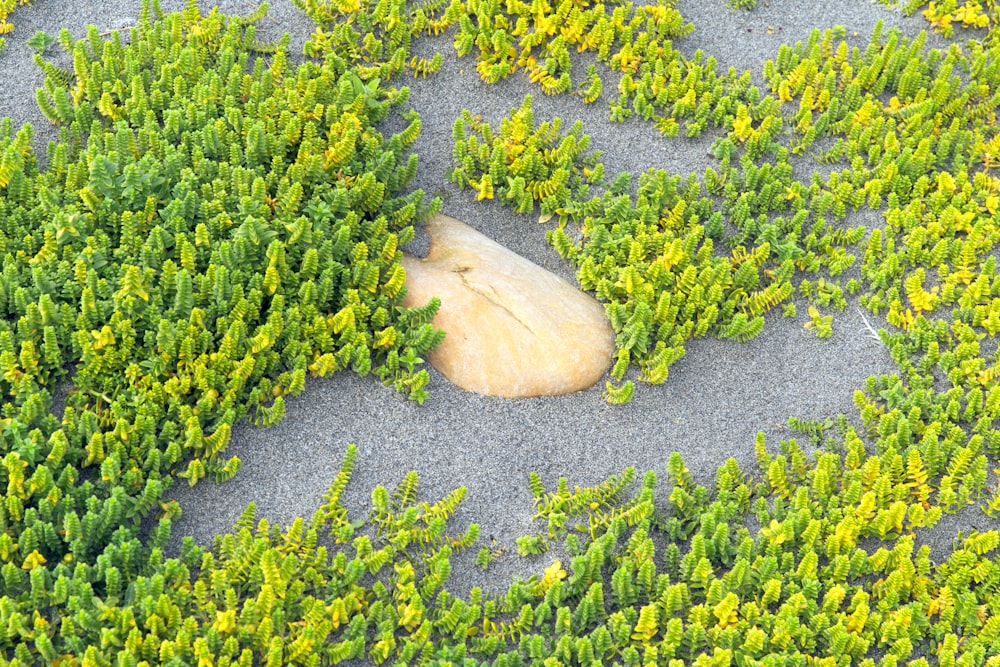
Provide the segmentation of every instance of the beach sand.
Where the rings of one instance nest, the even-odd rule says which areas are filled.
[[[181,503],[184,515],[174,528],[173,550],[187,534],[203,545],[230,528],[251,501],[259,516],[281,525],[313,514],[334,478],[348,443],[356,443],[359,454],[354,476],[342,499],[356,519],[367,516],[371,491],[378,483],[392,489],[410,469],[420,474],[420,499],[434,501],[462,485],[468,494],[452,524],[456,533],[473,521],[481,526],[482,542],[507,548],[486,574],[471,565],[475,552],[456,560],[449,589],[460,592],[476,585],[500,592],[513,577],[539,572],[552,556],[520,560],[516,554],[515,537],[545,529],[532,523],[533,507],[527,476],[534,470],[551,489],[563,475],[571,486],[594,484],[629,467],[655,471],[662,482],[670,452],[680,452],[697,481],[710,485],[719,465],[733,457],[746,472],[755,473],[754,439],[762,431],[773,452],[782,440],[797,436],[786,424],[789,416],[815,420],[843,414],[858,423],[852,397],[868,377],[896,371],[886,348],[871,336],[852,297],[846,310],[835,314],[832,338],[820,339],[804,328],[806,307],[800,303],[798,318],[781,318],[781,308],[769,314],[763,333],[748,343],[708,338],[692,340],[662,386],[639,385],[632,403],[613,407],[603,399],[603,380],[592,389],[566,396],[511,400],[466,393],[431,368],[430,396],[421,407],[371,378],[345,372],[326,379],[308,379],[304,394],[288,400],[285,419],[273,428],[235,427],[228,454],[238,454],[244,466],[235,479],[221,485],[206,480],[190,490],[182,479],[169,494]],[[423,133],[414,146],[421,164],[415,186],[444,198],[443,212],[461,219],[522,256],[574,282],[574,270],[545,242],[546,227],[533,215],[516,215],[495,202],[478,202],[446,181],[452,153],[451,126],[464,108],[494,124],[532,94],[536,121],[561,116],[567,126],[578,118],[602,157],[607,175],[658,168],[686,177],[716,163],[707,153],[714,136],[665,139],[648,123],[634,119],[622,124],[608,123],[608,97],[617,79],[604,69],[604,95],[591,106],[568,94],[548,98],[520,72],[495,86],[480,81],[473,57],[456,58],[449,33],[417,43],[416,53],[444,52],[443,71],[428,78],[402,81],[412,89],[409,105],[421,114]],[[688,56],[700,48],[723,68],[751,69],[759,83],[764,62],[776,55],[779,45],[807,39],[812,30],[844,25],[850,42],[863,48],[877,20],[913,36],[927,23],[866,0],[818,3],[813,0],[772,0],[749,12],[730,9],[723,0],[683,0],[676,5],[695,30],[675,44]],[[65,26],[80,38],[89,22],[103,31],[135,25],[140,0],[91,1],[39,0],[12,15],[17,27],[0,58],[5,84],[0,113],[35,126],[39,154],[55,134],[34,103],[42,78],[24,42],[38,29],[55,35]],[[288,0],[275,0],[260,27],[265,38],[291,32],[292,51],[297,57],[311,28],[308,18]],[[945,554],[957,529],[994,525],[976,510],[948,518],[928,537],[938,558]],[[221,3],[223,11],[245,13],[257,5],[234,0]],[[881,225],[878,215],[857,213],[846,224]],[[805,179],[816,166],[804,161],[795,167]],[[164,11],[181,10],[183,2],[163,1]],[[419,237],[410,250],[420,253],[427,240]],[[388,120],[385,133],[400,127]]]

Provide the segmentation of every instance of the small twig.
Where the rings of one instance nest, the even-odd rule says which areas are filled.
[[[99,399],[102,399],[110,404],[114,401],[114,400],[105,393],[92,389],[87,389],[85,392]]]
[[[863,322],[870,333],[870,337],[877,341],[884,347],[886,347],[879,334],[872,326],[867,319],[864,314],[860,307],[857,310]]]

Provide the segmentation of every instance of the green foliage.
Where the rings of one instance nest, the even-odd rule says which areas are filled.
[[[65,609],[74,624],[51,628],[17,609],[10,597],[3,598],[12,627],[35,639],[13,655],[70,661],[159,659],[194,664],[237,664],[252,663],[291,665],[334,664],[350,656],[382,662],[388,655],[413,657],[430,633],[473,618],[467,607],[440,587],[450,573],[450,556],[475,541],[476,527],[472,525],[465,535],[451,536],[443,528],[455,505],[448,498],[436,503],[416,502],[415,493],[395,499],[393,506],[400,520],[388,522],[374,539],[357,531],[365,522],[349,520],[339,499],[352,471],[357,451],[350,446],[324,506],[307,522],[297,518],[286,530],[255,519],[251,503],[231,533],[217,538],[211,552],[185,542],[180,559],[164,560],[159,550],[169,531],[169,522],[161,522],[152,548],[129,547],[128,542],[105,554],[103,566],[59,564],[49,576],[37,550],[24,559],[30,575],[15,576],[24,586],[8,587],[9,594],[20,588],[40,608],[51,604]],[[382,574],[387,582],[371,588],[364,578]],[[332,536],[334,546],[321,546]],[[5,649],[13,637],[5,636]]]
[[[877,25],[865,49],[848,47],[842,31],[814,32],[806,43],[782,47],[763,72],[769,95],[750,85],[750,72],[717,74],[712,58],[682,56],[669,42],[690,30],[671,6],[474,2],[428,3],[298,0],[318,25],[306,53],[319,60],[291,69],[283,46],[258,43],[253,20],[200,14],[195,3],[168,17],[148,2],[129,37],[60,34],[72,70],[37,59],[46,79],[37,101],[61,134],[41,171],[33,153],[31,128],[0,124],[0,391],[0,483],[7,482],[0,514],[0,664],[329,664],[366,659],[378,664],[876,664],[997,665],[1000,533],[963,532],[938,560],[916,542],[946,514],[976,504],[992,517],[1000,508],[988,471],[1000,457],[1000,364],[992,342],[1000,331],[996,257],[1000,148],[996,127],[1000,58],[990,38],[936,51]],[[642,117],[667,137],[716,129],[716,166],[685,178],[658,171],[606,178],[580,124],[535,123],[530,98],[495,130],[466,112],[455,124],[455,182],[555,223],[547,238],[603,302],[617,336],[607,400],[626,403],[639,381],[663,383],[691,336],[754,338],[778,304],[789,317],[806,304],[817,336],[832,335],[832,315],[854,295],[886,325],[879,333],[899,372],[872,378],[854,394],[861,431],[843,418],[787,422],[820,449],[810,458],[792,439],[770,454],[760,434],[754,476],[729,461],[718,469],[712,489],[697,483],[679,455],[668,457],[666,502],[656,503],[657,477],[647,472],[635,494],[633,469],[587,489],[529,479],[541,532],[517,540],[521,555],[566,554],[500,595],[449,593],[450,556],[477,544],[478,526],[451,535],[447,526],[466,493],[463,487],[434,503],[420,502],[415,472],[393,490],[376,487],[368,519],[352,519],[340,502],[357,458],[350,446],[317,514],[284,530],[254,520],[253,507],[208,551],[186,542],[177,560],[161,555],[180,507],[162,498],[171,482],[233,478],[240,461],[223,456],[236,420],[274,424],[310,373],[369,372],[421,402],[426,395],[422,358],[444,335],[429,325],[439,303],[403,310],[400,248],[438,204],[404,191],[417,166],[406,151],[420,132],[420,117],[404,112],[405,130],[386,140],[375,127],[408,98],[393,78],[434,74],[442,58],[411,58],[413,39],[452,27],[460,56],[478,46],[480,75],[495,82],[521,67],[548,92],[571,91],[569,47],[597,50],[597,60],[622,74],[611,117]],[[990,18],[977,2],[928,6],[932,21]],[[587,102],[605,93],[595,65],[575,90]],[[849,211],[866,207],[880,216],[872,230],[842,224]],[[793,154],[825,164],[805,181],[793,177]],[[55,384],[73,385],[60,418],[51,411]],[[480,567],[505,554],[493,543],[479,550]],[[0,27],[13,6],[0,0]]]
[[[957,303],[992,335],[1000,330],[1000,320],[989,305],[970,303],[972,292],[985,299],[987,282],[972,283],[976,267],[993,245],[989,218],[998,210],[998,181],[985,173],[971,173],[968,167],[1000,165],[1000,146],[995,131],[994,57],[972,42],[968,56],[955,49],[922,57],[923,37],[909,41],[892,32],[885,36],[877,25],[866,51],[849,50],[840,31],[813,32],[808,43],[782,48],[763,73],[776,97],[764,96],[744,76],[708,77],[712,97],[729,106],[709,109],[705,118],[728,131],[712,145],[720,167],[707,169],[700,183],[694,174],[659,191],[644,190],[641,179],[637,201],[626,196],[627,174],[609,184],[595,156],[561,151],[558,169],[550,160],[536,175],[524,169],[534,161],[539,134],[550,147],[584,146],[578,125],[564,139],[550,133],[560,119],[534,127],[528,100],[496,132],[467,113],[455,124],[455,181],[476,187],[480,200],[496,196],[523,213],[540,204],[543,221],[558,215],[558,227],[548,237],[557,250],[577,267],[580,284],[604,301],[619,340],[612,378],[621,383],[631,363],[640,367],[640,379],[662,383],[687,338],[712,333],[745,341],[760,333],[764,313],[798,294],[813,307],[844,309],[847,297],[837,277],[853,266],[863,250],[861,273],[866,285],[851,277],[847,290],[877,314],[885,310],[888,323],[908,331],[920,315]],[[789,155],[805,153],[823,135],[833,146],[815,158],[842,167],[805,183],[794,179]],[[836,222],[863,205],[885,214],[886,225],[869,233],[865,227],[845,228]],[[605,195],[589,199],[577,188],[550,190],[557,177],[604,188]],[[822,338],[832,335],[830,316],[811,310],[810,327]],[[631,397],[632,386],[608,384],[608,398],[618,403]],[[666,116],[649,116],[665,134],[675,134],[677,123]],[[711,249],[712,240],[733,248],[733,257],[725,263]],[[623,79],[623,96],[643,88],[635,79]],[[697,55],[690,64],[714,74],[714,65]],[[681,105],[698,118],[695,94]],[[983,78],[965,82],[953,73],[959,69]],[[518,162],[516,178],[506,171],[522,153],[532,157]],[[792,281],[797,273],[819,274],[799,280],[797,291]],[[665,182],[650,172],[647,183]],[[702,73],[684,80],[706,81]],[[722,202],[703,197],[702,188]],[[920,264],[937,270],[933,277]]]
[[[986,42],[995,45],[999,42],[998,21],[1000,21],[1000,5],[994,0],[943,0],[939,2],[923,0],[909,0],[903,7],[903,12],[909,15],[923,8],[921,14],[928,22],[933,29],[946,37],[953,37],[955,25],[965,30],[986,30]],[[884,4],[900,5],[899,0],[879,0]]]
[[[590,104],[597,100],[603,92],[603,83],[597,72],[596,66],[590,65],[587,70],[586,79],[581,85],[578,92],[585,103]]]
[[[634,73],[641,62],[654,52],[645,50],[648,43],[655,50],[663,41],[687,35],[693,28],[670,3],[660,0],[652,4],[637,7],[630,3],[593,4],[586,2],[536,0],[501,3],[497,0],[453,0],[445,14],[446,25],[458,24],[453,43],[460,58],[478,48],[477,70],[484,81],[495,84],[520,69],[548,95],[571,92],[575,87],[571,77],[571,49],[581,52],[596,52],[597,60],[612,69],[626,73]],[[602,83],[596,68],[590,67],[586,75],[586,81],[578,86],[581,95],[588,104],[601,96]]]
[[[730,258],[718,257],[709,231],[721,238],[721,214],[693,176],[686,181],[652,170],[640,176],[636,196],[625,194],[631,178],[623,173],[613,185],[599,180],[604,172],[596,153],[584,153],[589,141],[577,123],[566,135],[559,135],[560,120],[535,124],[529,98],[502,123],[498,133],[466,111],[454,124],[454,167],[449,176],[460,185],[469,184],[478,191],[477,200],[495,196],[525,214],[539,201],[543,222],[558,215],[558,226],[547,237],[559,253],[577,267],[579,284],[602,300],[616,335],[617,354],[611,375],[620,384],[631,364],[639,367],[641,380],[656,384],[666,381],[669,366],[682,357],[687,339],[712,334],[744,341],[753,338],[763,329],[763,314],[792,296],[788,269],[761,276],[763,265],[775,261],[768,241],[749,251],[739,245]],[[629,402],[635,388],[631,379],[620,386],[607,382],[607,398],[612,403]],[[765,174],[747,162],[746,197],[752,196]],[[588,199],[588,185],[597,181],[606,188],[604,195]]]
[[[402,194],[417,165],[405,152],[420,129],[416,117],[404,132],[386,140],[374,128],[402,99],[372,79],[359,88],[356,76],[312,63],[290,70],[283,44],[249,65],[256,42],[253,20],[200,14],[193,2],[183,13],[165,16],[148,2],[127,41],[115,32],[106,40],[91,26],[84,41],[62,40],[73,59],[71,72],[43,62],[45,84],[38,94],[44,113],[60,127],[60,140],[50,146],[48,168],[39,171],[31,146],[31,127],[13,133],[9,119],[0,124],[0,245],[5,256],[0,289],[5,501],[0,516],[5,581],[0,602],[13,630],[0,638],[0,655],[27,665],[65,655],[90,663],[128,650],[135,659],[151,651],[164,661],[247,660],[274,660],[270,631],[258,626],[263,645],[221,648],[218,638],[194,642],[191,629],[201,622],[187,607],[191,592],[172,587],[198,560],[163,562],[161,552],[179,508],[162,496],[176,478],[229,480],[239,470],[239,459],[224,457],[234,423],[243,418],[268,426],[283,418],[285,396],[302,392],[307,371],[321,376],[342,369],[374,374],[420,402],[428,376],[416,366],[443,335],[428,325],[438,302],[409,311],[400,307],[403,279],[398,248],[414,235],[412,226],[432,211],[420,191]],[[249,562],[265,569],[261,620],[302,570],[289,560],[259,560],[251,539]],[[144,632],[102,642],[96,636],[138,615]],[[52,413],[52,396],[58,382],[72,383],[60,419]],[[74,629],[42,626],[38,610],[75,621]],[[216,572],[236,588],[242,580],[234,573]],[[169,635],[181,639],[173,648],[157,638]],[[142,537],[143,522],[154,530],[151,539]],[[279,615],[271,623],[284,635]]]
[[[373,2],[369,0],[293,0],[316,24],[316,28],[303,49],[307,57],[321,59],[336,72],[341,73],[351,70],[361,81],[387,80],[407,70],[415,77],[436,73],[441,67],[441,54],[436,54],[429,59],[410,56],[410,47],[414,38],[426,34],[438,34],[456,21],[459,11],[457,5],[446,6],[443,0],[434,0],[420,4],[399,0]]]
[[[802,662],[868,664],[876,657],[919,664],[922,656],[936,656],[940,664],[995,664],[995,532],[959,536],[952,554],[935,565],[926,546],[915,550],[914,538],[949,513],[980,501],[987,512],[996,511],[996,498],[985,496],[988,465],[1000,455],[994,422],[1000,408],[1000,363],[979,342],[1000,332],[996,295],[995,225],[1000,183],[988,173],[1000,165],[995,127],[997,54],[981,42],[937,52],[877,25],[865,50],[849,48],[841,31],[814,32],[806,43],[782,47],[763,73],[770,95],[750,85],[750,73],[717,74],[712,58],[679,56],[661,22],[677,20],[658,6],[636,10],[626,5],[605,22],[594,7],[597,59],[622,72],[612,119],[637,115],[668,136],[700,134],[710,124],[724,134],[711,147],[719,165],[686,179],[655,171],[641,175],[634,193],[628,174],[607,182],[578,125],[564,135],[557,120],[536,126],[528,100],[495,130],[466,112],[455,124],[455,181],[527,213],[539,206],[542,221],[556,220],[548,239],[577,269],[581,285],[601,297],[618,337],[608,399],[628,400],[635,386],[625,375],[634,363],[642,380],[662,382],[690,336],[712,334],[746,340],[759,333],[765,313],[780,304],[791,315],[794,294],[806,302],[817,335],[832,334],[832,318],[816,308],[842,309],[848,300],[838,278],[862,259],[845,291],[887,321],[881,337],[901,372],[871,380],[854,396],[864,430],[858,433],[843,420],[789,423],[823,448],[811,461],[792,439],[773,457],[759,437],[757,483],[731,463],[720,468],[713,492],[695,483],[679,456],[670,457],[668,509],[658,512],[652,498],[655,477],[646,476],[641,493],[627,500],[623,493],[634,472],[590,489],[547,491],[535,475],[530,484],[545,532],[518,540],[521,554],[540,554],[562,539],[571,567],[557,561],[491,604],[472,593],[484,616],[463,627],[463,606],[453,606],[436,657],[451,656],[452,646],[500,664],[700,661],[723,664]],[[445,11],[460,56],[480,47],[479,73],[490,82],[525,67],[547,93],[568,90],[565,45],[575,43],[573,33],[533,38],[555,18],[574,26],[589,8],[534,3],[530,19],[518,3],[462,5]],[[849,211],[871,208],[885,221],[871,230],[841,224]],[[804,181],[793,178],[792,155],[810,156],[826,168]],[[596,67],[577,90],[584,99],[600,96]],[[731,248],[731,257],[715,252],[716,243]]]
[[[488,125],[465,111],[453,126],[455,168],[449,172],[449,179],[463,188],[468,186],[477,191],[477,200],[497,198],[510,204],[516,211],[524,213],[532,211],[536,203],[540,203],[542,213],[550,215],[571,201],[586,198],[589,191],[588,184],[600,179],[600,171],[592,170],[599,158],[599,153],[587,152],[590,138],[582,134],[582,124],[578,121],[565,134],[561,134],[561,121],[543,122],[536,126],[531,105],[531,96],[527,96],[520,108],[511,111],[511,116],[502,122],[499,133],[495,134]]]
[[[121,650],[142,652],[147,640],[187,662],[212,651],[210,660],[263,660],[279,650],[284,664],[332,664],[348,658],[405,664],[457,655],[495,664],[522,664],[532,660],[608,664],[653,654],[658,661],[694,661],[705,655],[738,664],[769,659],[865,662],[884,651],[900,661],[947,650],[968,664],[989,665],[997,646],[991,592],[1000,578],[995,561],[1000,535],[995,531],[960,533],[950,554],[935,565],[928,546],[915,547],[915,532],[933,524],[941,508],[924,511],[921,498],[932,477],[916,449],[900,463],[892,452],[867,456],[858,434],[843,420],[836,449],[808,458],[793,440],[782,443],[780,456],[769,454],[760,435],[755,446],[764,481],[756,484],[732,459],[718,469],[713,490],[695,483],[679,455],[669,457],[665,504],[656,503],[657,475],[647,472],[638,491],[631,491],[637,477],[632,469],[592,487],[571,489],[564,478],[549,492],[534,473],[529,481],[540,519],[549,525],[549,537],[528,536],[518,541],[522,553],[536,558],[551,540],[561,540],[567,563],[555,558],[539,574],[514,582],[503,595],[487,595],[475,587],[466,600],[446,592],[452,552],[469,544],[468,536],[447,537],[443,521],[455,508],[448,498],[434,505],[416,502],[416,475],[407,475],[393,494],[383,489],[373,492],[373,523],[382,527],[371,537],[360,522],[350,522],[338,500],[354,465],[355,449],[350,447],[325,505],[308,524],[298,519],[286,532],[260,522],[255,531],[252,505],[231,534],[219,538],[211,554],[188,545],[171,579],[138,579],[133,596],[150,604],[135,611],[138,629],[153,611],[165,625],[183,624],[186,641],[167,642],[137,629]],[[332,547],[317,546],[321,533],[336,537]],[[154,604],[150,593],[170,591]],[[118,624],[118,609],[107,612]]]
[[[506,553],[506,548],[498,546],[495,540],[491,540],[492,544],[488,546],[484,545],[480,548],[474,564],[484,570],[487,570],[492,562]]]
[[[810,320],[803,326],[807,329],[812,329],[815,334],[818,338],[829,338],[832,334],[832,315],[823,315],[813,306],[809,306],[809,312]]]
[[[36,31],[36,33],[26,42],[28,46],[40,54],[44,54],[45,50],[56,41],[56,38],[43,31]]]
[[[0,0],[0,35],[3,35],[13,31],[14,25],[8,21],[9,15],[19,6],[30,4],[30,0]],[[0,37],[0,52],[2,52],[6,43],[6,38]]]

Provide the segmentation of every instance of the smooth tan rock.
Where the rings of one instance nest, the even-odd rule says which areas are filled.
[[[404,306],[423,305],[434,295],[443,302],[432,323],[446,332],[444,342],[429,355],[428,361],[453,383],[469,391],[493,396],[520,397],[564,394],[586,389],[599,380],[610,366],[615,337],[600,303],[568,282],[507,249],[454,218],[438,214],[426,226],[431,242],[426,260],[403,254],[407,291]]]

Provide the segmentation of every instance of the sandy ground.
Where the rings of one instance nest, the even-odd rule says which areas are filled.
[[[431,368],[430,397],[421,407],[373,379],[345,373],[326,379],[309,379],[304,394],[288,401],[284,422],[269,428],[235,427],[229,452],[242,458],[243,468],[235,479],[221,486],[207,481],[192,489],[179,485],[171,492],[185,512],[175,529],[174,547],[185,534],[204,544],[231,527],[249,502],[256,502],[258,515],[286,525],[297,516],[311,516],[334,477],[348,442],[360,450],[355,475],[343,498],[356,519],[366,516],[371,491],[378,483],[392,489],[411,468],[420,474],[422,500],[434,500],[463,485],[469,493],[454,522],[456,530],[477,521],[486,540],[493,537],[509,551],[486,574],[471,566],[471,557],[456,562],[450,589],[459,591],[475,584],[501,591],[512,576],[539,571],[544,558],[526,561],[516,558],[515,537],[536,531],[527,475],[535,470],[549,487],[564,475],[571,485],[591,485],[630,466],[664,476],[669,453],[679,451],[700,483],[710,483],[718,466],[730,457],[754,473],[754,434],[763,430],[772,449],[795,434],[785,425],[789,416],[817,420],[842,413],[855,418],[852,395],[868,377],[895,371],[886,349],[869,335],[854,301],[835,317],[832,338],[821,340],[803,328],[805,307],[793,321],[771,312],[762,335],[746,344],[709,338],[692,341],[663,386],[640,385],[632,404],[611,407],[602,399],[602,385],[569,396],[514,400],[465,393]],[[602,100],[589,106],[569,96],[546,97],[520,73],[492,87],[480,81],[472,58],[456,59],[447,35],[420,43],[422,54],[440,50],[446,55],[442,72],[426,80],[410,80],[410,105],[422,114],[423,132],[415,147],[421,161],[416,186],[444,197],[444,210],[545,268],[573,281],[573,271],[544,240],[545,229],[531,216],[517,216],[493,202],[483,203],[445,181],[451,162],[451,127],[463,108],[495,123],[532,93],[536,119],[582,120],[609,174],[659,168],[685,176],[713,164],[706,153],[713,137],[664,139],[647,122],[608,123],[607,97],[616,80],[606,75]],[[779,45],[807,39],[812,29],[844,25],[853,44],[864,47],[877,19],[913,35],[927,24],[866,0],[773,0],[748,13],[731,9],[723,0],[680,0],[676,6],[697,28],[676,45],[688,55],[700,49],[724,67],[750,68],[759,79],[764,62],[775,56]],[[80,37],[89,22],[106,31],[136,24],[140,0],[89,2],[38,0],[13,14],[16,27],[0,60],[5,82],[0,114],[35,125],[38,151],[55,135],[33,102],[42,78],[24,41],[39,29],[55,34],[64,26]],[[290,31],[296,55],[312,26],[290,0],[275,0],[260,27],[268,37]],[[989,522],[979,513],[968,512],[944,522],[928,539],[941,557],[959,528],[985,528]],[[224,12],[247,12],[256,5],[245,0],[220,2]],[[857,215],[846,223],[878,225],[878,216]],[[161,4],[168,11],[182,8],[183,2],[170,0]],[[813,167],[804,163],[802,177]]]

